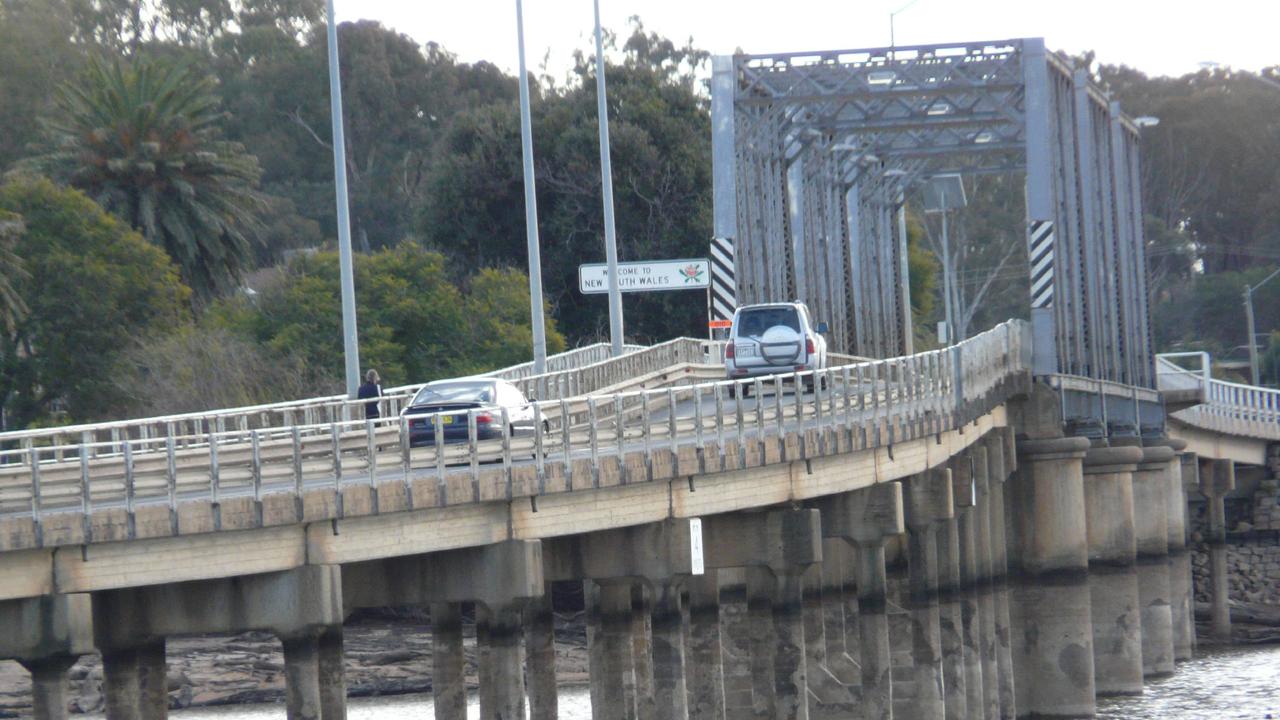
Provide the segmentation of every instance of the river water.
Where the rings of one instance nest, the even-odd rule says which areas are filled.
[[[1109,720],[1280,720],[1280,646],[1202,650],[1198,657],[1179,666],[1174,677],[1147,683],[1144,696],[1102,701],[1097,717]],[[430,718],[432,705],[429,695],[404,695],[391,697],[351,699],[349,706],[349,720],[398,720],[405,717]],[[286,715],[282,705],[256,705],[175,711],[170,715],[181,720],[280,720]],[[585,687],[564,687],[560,694],[560,717],[566,720],[587,720],[590,716],[589,696]],[[478,706],[473,696],[468,717],[478,719]]]

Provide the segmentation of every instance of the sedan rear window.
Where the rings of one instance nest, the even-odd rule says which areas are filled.
[[[800,323],[796,310],[789,307],[778,307],[774,308],[758,308],[742,311],[738,317],[738,326],[735,333],[740,337],[759,337],[770,328],[779,325],[785,326],[796,332],[800,332]]]
[[[451,383],[449,384],[430,384],[422,388],[413,399],[411,405],[447,403],[485,403],[493,401],[493,383]]]

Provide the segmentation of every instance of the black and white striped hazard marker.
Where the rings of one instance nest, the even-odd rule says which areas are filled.
[[[712,320],[731,320],[737,306],[735,272],[735,254],[733,240],[725,238],[713,238],[710,246],[711,274],[711,302]]]
[[[1029,256],[1031,287],[1030,291],[1032,308],[1047,308],[1053,306],[1054,278],[1054,245],[1055,239],[1052,221],[1039,220],[1029,223]]]

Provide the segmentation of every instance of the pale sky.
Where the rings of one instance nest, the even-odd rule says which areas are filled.
[[[1103,63],[1131,65],[1149,74],[1177,75],[1198,70],[1201,62],[1210,61],[1249,71],[1280,64],[1280,0],[943,0],[917,0],[899,13],[894,21],[897,45],[907,45],[1044,36],[1049,49],[1076,53],[1092,48]],[[719,55],[740,48],[749,53],[881,47],[889,45],[889,13],[904,7],[911,0],[669,0],[600,0],[604,27],[626,32],[628,16],[639,15],[646,27],[682,44],[691,36],[696,46]],[[374,19],[421,42],[436,41],[468,63],[485,59],[512,73],[517,69],[515,0],[335,0],[338,20]],[[591,47],[593,16],[591,0],[524,0],[527,65],[534,71],[549,51],[552,75],[561,79],[575,49]]]

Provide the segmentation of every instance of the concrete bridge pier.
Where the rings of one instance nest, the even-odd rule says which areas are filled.
[[[436,602],[429,607],[432,626],[432,692],[435,720],[466,720],[467,699],[464,675],[464,659],[461,602]]]
[[[905,483],[904,504],[907,541],[909,584],[908,606],[911,616],[911,637],[912,674],[915,695],[907,716],[921,720],[941,720],[945,717],[944,684],[938,592],[939,572],[937,532],[941,523],[954,517],[952,485],[949,470],[939,469],[910,477]]]
[[[989,454],[985,441],[974,445],[970,450],[973,460],[973,469],[976,491],[975,518],[978,605],[980,616],[979,635],[981,664],[983,683],[983,717],[987,720],[998,720],[1000,716],[996,627],[996,604],[994,588],[994,569],[992,544],[991,485],[989,474]]]
[[[164,651],[166,637],[185,635],[263,630],[275,633],[284,642],[287,710],[290,719],[343,718],[346,698],[330,695],[322,702],[321,685],[321,635],[326,632],[339,632],[343,617],[342,574],[338,565],[309,565],[292,570],[237,577],[101,591],[93,594],[94,637],[104,659],[104,689],[108,718],[165,718],[168,708]],[[330,661],[341,667],[340,644],[329,646]]]
[[[547,582],[544,587],[544,595],[540,598],[531,599],[525,606],[524,613],[525,668],[530,720],[555,720],[558,716],[558,693],[556,681],[556,667],[554,637],[554,620],[552,600],[553,596],[551,583]]]
[[[1169,463],[1174,456],[1173,450],[1165,445],[1144,447],[1142,460],[1133,476],[1137,561],[1143,657],[1143,672],[1145,677],[1160,677],[1174,672],[1173,627],[1169,575],[1167,506]]]
[[[848,717],[855,712],[855,700],[847,686],[832,670],[832,663],[840,660],[838,655],[829,657],[830,643],[826,630],[827,616],[825,581],[830,575],[828,568],[836,563],[843,556],[828,557],[827,548],[842,541],[838,539],[823,539],[823,564],[810,566],[802,575],[803,593],[803,616],[806,658],[806,673],[811,716],[817,718],[834,717]],[[843,626],[838,653],[843,654]]]
[[[725,717],[731,720],[739,720],[754,717],[754,699],[751,672],[751,649],[752,635],[748,612],[746,569],[742,568],[728,568],[716,570],[717,577],[720,624],[721,661],[724,696]]]
[[[33,719],[38,720],[64,720],[67,716],[67,673],[79,656],[93,652],[93,635],[90,597],[86,594],[59,594],[11,600],[0,601],[0,626],[6,630],[0,637],[0,658],[16,660],[32,674]]]
[[[1211,637],[1221,642],[1231,642],[1231,627],[1229,593],[1224,496],[1235,489],[1234,463],[1230,460],[1202,459],[1199,470],[1200,490],[1207,500],[1209,520],[1209,563],[1211,583]]]
[[[955,512],[959,545],[960,573],[960,587],[959,602],[961,614],[960,632],[963,669],[965,677],[965,693],[966,715],[971,720],[981,720],[984,716],[984,683],[981,656],[981,617],[978,594],[979,547],[976,506],[976,485],[974,477],[973,452],[967,451],[951,461]]]
[[[961,595],[962,570],[960,548],[961,541],[958,518],[954,515],[954,503],[953,499],[953,517],[942,521],[936,532],[938,567],[938,588],[941,650],[944,679],[944,698],[945,714],[947,718],[968,718],[966,680],[963,644],[963,621]]]
[[[844,538],[823,538],[823,561],[821,567],[822,584],[821,591],[826,646],[825,661],[828,670],[856,702],[860,691],[860,664],[853,658],[860,654],[859,645],[849,643],[849,636],[854,635],[849,626],[856,626],[857,615],[846,616],[846,592],[852,595],[852,601],[856,606],[856,587],[851,557],[854,550]]]
[[[1011,720],[1016,716],[1016,698],[1011,643],[1010,616],[1010,596],[1008,580],[1008,561],[1005,504],[1006,480],[1016,467],[1016,455],[1012,428],[1005,427],[993,431],[984,438],[988,457],[988,511],[990,522],[992,582],[995,610],[994,624],[996,645],[997,689],[1001,720]]]
[[[1176,453],[1170,461],[1166,477],[1168,484],[1166,503],[1170,595],[1174,662],[1191,660],[1194,633],[1193,622],[1194,607],[1191,596],[1191,561],[1187,546],[1187,500],[1183,479],[1183,462],[1181,452],[1186,446],[1186,441],[1172,438],[1168,442]]]
[[[1037,410],[1052,418],[1050,423],[1027,427],[1039,436],[1018,442],[1018,470],[1008,489],[1006,513],[1012,533],[1009,544],[1015,576],[1012,630],[1018,717],[1092,717],[1096,712],[1090,594],[1088,583],[1088,556],[1082,462],[1090,441],[1084,438],[1066,438],[1043,434],[1046,428],[1058,433],[1059,412],[1055,403],[1043,402]]]
[[[523,602],[496,603],[476,602],[476,626],[477,642],[480,647],[479,657],[480,695],[480,720],[525,719],[525,685],[521,649]]]
[[[689,630],[686,660],[688,664],[687,674],[688,714],[690,720],[723,720],[725,716],[725,681],[723,673],[719,583],[717,570],[706,570],[703,575],[690,577],[686,583],[689,600]]]
[[[893,717],[892,664],[886,603],[885,539],[905,531],[902,488],[899,483],[887,483],[840,495],[825,497],[816,502],[822,513],[823,533],[830,537],[841,537],[853,543],[857,587],[861,677],[861,702],[866,720],[888,720]]]
[[[1144,456],[1140,447],[1094,447],[1087,452],[1084,462],[1084,484],[1088,538],[1095,681],[1097,696],[1137,695],[1143,692],[1142,647],[1134,520],[1133,473]]]

